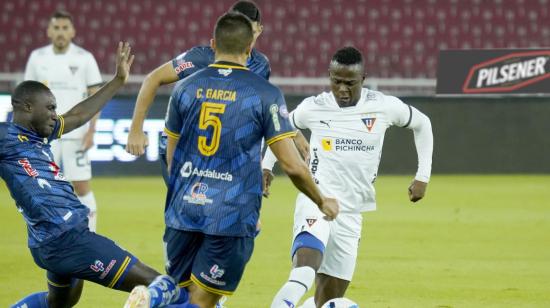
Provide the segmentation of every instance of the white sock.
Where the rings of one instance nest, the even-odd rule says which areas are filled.
[[[95,197],[92,191],[89,192],[89,193],[83,196],[78,196],[79,200],[90,209],[90,212],[88,217],[89,219],[89,227],[90,231],[94,232],[96,231],[97,221],[97,207]]]
[[[295,307],[303,295],[310,289],[313,284],[316,274],[314,269],[308,266],[305,266],[292,269],[288,280],[278,292],[274,298],[270,308],[284,308]]]
[[[311,297],[305,300],[303,304],[298,308],[316,308],[315,302],[314,301],[314,297]]]

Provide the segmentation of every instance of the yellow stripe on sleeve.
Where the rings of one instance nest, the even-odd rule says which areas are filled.
[[[297,134],[297,132],[288,132],[276,136],[266,141],[266,144],[269,145],[273,144],[273,143],[281,140],[287,138],[291,137],[295,137]]]
[[[127,256],[118,270],[110,284],[108,286],[109,288],[113,288],[114,286],[118,281],[126,269],[131,260],[131,258]]]
[[[210,64],[209,67],[218,68],[233,69],[250,70],[247,67],[241,66],[232,65],[216,64]]]
[[[59,127],[57,138],[60,138],[63,134],[65,124],[64,121],[65,121],[63,117],[64,116],[59,115],[58,116],[60,123],[60,129]]]
[[[191,278],[192,282],[196,284],[199,287],[211,293],[221,295],[233,295],[234,292],[230,291],[220,290],[213,288],[210,287],[204,284],[195,277],[194,274],[191,274]]]
[[[169,130],[168,130],[165,126],[164,131],[167,135],[167,136],[172,138],[177,139],[180,137],[180,134],[175,133]]]

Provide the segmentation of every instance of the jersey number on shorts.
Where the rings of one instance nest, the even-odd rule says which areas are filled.
[[[211,126],[213,130],[212,135],[212,139],[209,144],[206,136],[198,136],[198,148],[201,153],[205,156],[211,156],[215,154],[219,147],[220,139],[221,135],[222,125],[220,118],[215,114],[223,114],[225,111],[225,104],[209,102],[204,102],[202,105],[200,114],[199,123],[199,129],[206,130]]]

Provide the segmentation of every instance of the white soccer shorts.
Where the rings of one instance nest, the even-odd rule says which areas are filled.
[[[325,251],[323,256],[323,260],[318,272],[344,280],[351,281],[355,270],[358,248],[361,234],[362,222],[362,217],[361,213],[340,213],[334,221],[328,221],[323,218],[325,216],[318,208],[316,204],[303,194],[299,194],[296,201],[296,207],[294,217],[294,221],[293,238],[295,239],[297,235],[303,232],[308,232],[320,240],[325,246]]]
[[[92,176],[91,165],[87,152],[82,151],[82,139],[59,139],[51,142],[51,150],[54,156],[54,159],[56,163],[61,169],[65,178],[69,181],[85,181],[90,180]]]

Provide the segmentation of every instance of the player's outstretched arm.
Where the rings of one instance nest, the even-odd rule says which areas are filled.
[[[81,126],[90,120],[94,115],[98,113],[101,109],[126,82],[129,76],[130,68],[134,59],[134,55],[131,55],[131,48],[128,42],[124,43],[120,42],[119,43],[116,55],[116,74],[112,80],[108,82],[93,95],[84,100],[63,115],[64,123],[63,133],[67,133]]]
[[[287,138],[274,142],[269,146],[278,160],[282,169],[290,178],[296,187],[318,205],[319,209],[326,215],[325,218],[331,220],[337,216],[339,211],[339,206],[336,199],[324,197],[321,193],[316,185],[313,181],[307,166],[300,156],[292,139]]]
[[[143,124],[148,112],[154,101],[159,86],[174,83],[180,79],[174,70],[171,61],[170,61],[158,67],[146,76],[144,81],[141,86],[136,102],[133,115],[127,143],[126,147],[126,151],[131,154],[138,156],[143,155],[145,151],[145,147],[148,146],[148,139],[143,130]]]

